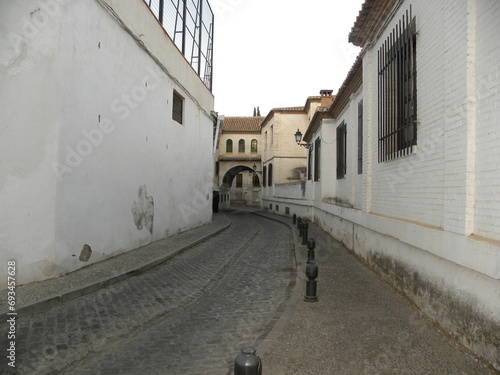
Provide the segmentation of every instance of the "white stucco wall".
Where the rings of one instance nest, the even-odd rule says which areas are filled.
[[[212,147],[213,123],[209,112],[213,110],[213,97],[167,36],[143,1],[121,1],[56,0],[44,2],[30,0],[1,5],[0,20],[3,45],[0,57],[0,110],[1,122],[0,193],[2,200],[0,245],[1,263],[13,258],[17,263],[19,284],[52,277],[191,228],[208,223],[211,219],[211,199],[213,170]],[[173,89],[184,97],[184,117],[182,125],[172,119],[172,103]],[[78,260],[84,244],[91,246],[92,254],[88,263]],[[0,271],[1,287],[6,279],[4,266]]]

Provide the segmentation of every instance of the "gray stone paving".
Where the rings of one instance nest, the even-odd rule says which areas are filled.
[[[307,250],[305,246],[297,246],[297,257],[299,268],[299,283],[291,298],[292,302],[283,316],[280,330],[268,336],[264,343],[257,348],[262,358],[264,373],[276,375],[294,374],[301,375],[371,375],[375,374],[392,375],[458,375],[495,374],[494,370],[487,367],[432,324],[408,301],[397,293],[340,244],[332,239],[314,224],[309,224],[309,235],[316,240],[316,261],[319,266],[318,289],[319,302],[307,303],[302,301],[305,290],[304,266],[307,259]],[[270,215],[276,219],[291,223],[291,219]]]
[[[316,257],[319,267],[318,292],[319,303],[306,303],[302,301],[305,289],[304,268],[307,248],[296,245],[299,274],[294,273],[295,262],[292,248],[297,239],[295,231],[276,221],[290,223],[291,219],[268,214],[274,221],[239,210],[227,215],[233,224],[230,228],[154,268],[101,290],[57,305],[44,312],[20,317],[18,326],[17,361],[19,374],[116,374],[229,375],[240,347],[254,343],[263,361],[264,375],[313,375],[408,374],[491,375],[496,373],[458,345],[433,325],[413,306],[340,245],[311,223],[309,235],[317,240]],[[0,357],[0,374],[17,372],[2,372],[6,367],[6,357]],[[0,331],[5,332],[5,323],[0,322]]]
[[[96,292],[56,306],[46,312],[20,319],[18,325],[18,369],[20,374],[49,374],[53,373],[84,374],[190,374],[227,373],[238,350],[243,345],[254,344],[268,329],[288,296],[290,282],[294,269],[291,260],[290,231],[283,225],[264,220],[252,215],[231,214],[233,225],[230,229],[159,266],[145,273]],[[2,357],[0,368],[6,368]]]
[[[19,313],[30,313],[44,310],[53,305],[100,289],[131,276],[138,272],[144,272],[162,262],[172,258],[193,246],[228,228],[231,223],[224,214],[214,214],[211,223],[144,246],[101,262],[95,263],[71,273],[55,278],[36,283],[24,285],[18,285],[16,289],[16,308]],[[7,290],[1,290],[0,295],[0,311],[3,316],[7,311]]]

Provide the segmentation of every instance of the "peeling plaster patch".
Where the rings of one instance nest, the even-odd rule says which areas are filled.
[[[87,244],[86,243],[83,247],[83,248],[80,255],[79,260],[83,262],[88,262],[89,258],[90,259],[92,252],[91,247]]]
[[[146,185],[141,185],[138,189],[138,201],[135,201],[132,206],[133,219],[136,226],[139,231],[146,227],[152,235],[153,230],[154,210],[154,202],[152,196],[147,196],[147,190]]]

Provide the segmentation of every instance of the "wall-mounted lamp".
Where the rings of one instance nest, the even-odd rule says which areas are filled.
[[[295,134],[295,138],[296,142],[299,146],[303,146],[304,147],[307,149],[311,149],[313,148],[313,144],[311,143],[301,143],[302,138],[302,134],[298,128],[297,131]]]
[[[257,167],[255,163],[253,166],[253,169],[255,172]]]

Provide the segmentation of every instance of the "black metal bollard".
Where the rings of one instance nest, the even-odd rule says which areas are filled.
[[[297,219],[297,215],[295,214],[293,214],[293,224],[296,224]]]
[[[308,240],[307,247],[308,245],[308,256],[307,263],[311,263],[310,262],[315,260],[315,251],[314,253],[315,245],[315,240],[311,238]]]
[[[235,359],[234,370],[234,375],[262,375],[262,363],[260,357],[256,355],[256,351],[253,346],[249,346],[241,349],[241,353],[237,355]]]
[[[297,219],[297,228],[300,229],[300,224],[302,220],[301,216],[300,218],[299,216]]]
[[[308,223],[306,222],[304,222],[303,227],[302,244],[302,245],[306,245],[307,244],[308,236]]]
[[[306,302],[318,302],[317,289],[317,281],[315,280],[318,276],[318,267],[314,260],[312,260],[307,262],[306,269],[306,277],[309,279],[306,283],[306,294],[304,300]]]

